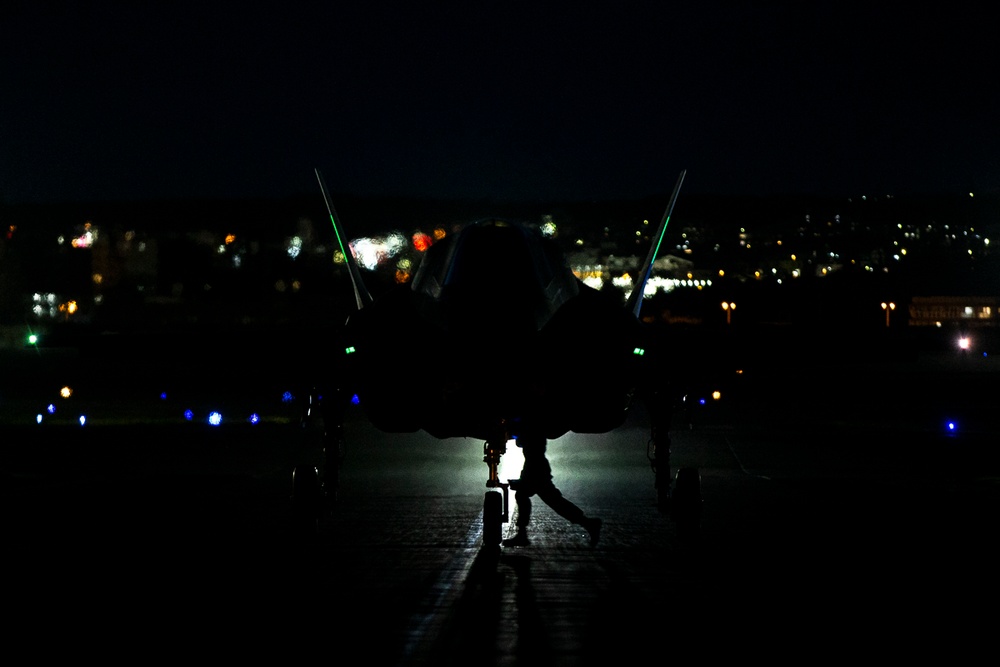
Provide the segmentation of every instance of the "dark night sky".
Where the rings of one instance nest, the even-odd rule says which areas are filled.
[[[311,168],[319,166],[335,192],[496,199],[594,199],[668,193],[680,169],[689,169],[686,191],[713,194],[862,194],[996,191],[1000,178],[1000,97],[996,83],[997,48],[988,11],[943,2],[917,10],[906,4],[809,2],[581,3],[565,12],[520,2],[436,3],[281,3],[265,1],[208,8],[190,2],[16,2],[0,12],[0,203],[168,198],[270,196],[316,192]]]

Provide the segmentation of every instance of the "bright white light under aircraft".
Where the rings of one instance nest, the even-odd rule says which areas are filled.
[[[506,482],[513,478],[517,480],[520,476],[524,461],[523,452],[521,448],[516,445],[516,440],[512,439],[507,441],[506,448],[506,452],[501,459],[498,471],[498,476],[502,481]]]

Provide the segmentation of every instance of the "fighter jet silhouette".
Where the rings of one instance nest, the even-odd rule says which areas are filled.
[[[508,486],[496,474],[508,440],[520,437],[555,439],[567,433],[606,433],[622,425],[635,398],[649,402],[652,431],[648,449],[660,506],[688,531],[699,522],[700,488],[697,470],[682,469],[671,487],[668,431],[672,400],[650,371],[656,344],[639,317],[644,291],[686,173],[681,172],[632,291],[623,307],[619,298],[587,286],[573,274],[556,244],[531,226],[492,219],[472,223],[428,248],[413,280],[374,299],[366,287],[321,173],[315,171],[352,282],[357,309],[343,326],[335,384],[318,390],[308,413],[322,415],[326,435],[324,472],[308,465],[294,471],[293,502],[309,523],[318,515],[316,509],[324,497],[334,496],[342,449],[342,427],[349,404],[356,401],[375,428],[391,433],[425,431],[436,438],[469,437],[483,440],[488,475],[483,518],[483,544],[499,546],[508,516]],[[410,358],[415,350],[439,350],[412,392],[385,380],[394,376],[401,359]]]

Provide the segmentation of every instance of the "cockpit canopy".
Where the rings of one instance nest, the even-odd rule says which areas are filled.
[[[450,322],[460,318],[471,324],[498,324],[505,327],[541,329],[564,302],[579,292],[579,283],[566,264],[562,254],[554,242],[542,236],[536,228],[497,220],[485,220],[471,224],[445,241],[430,247],[411,285],[414,291],[436,302]]]

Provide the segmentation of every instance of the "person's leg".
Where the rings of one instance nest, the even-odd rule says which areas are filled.
[[[504,540],[504,546],[524,546],[528,544],[527,528],[530,522],[531,512],[531,493],[523,489],[519,489],[516,493],[515,497],[517,508],[517,516],[516,521],[517,531],[514,537]]]
[[[538,492],[538,497],[558,514],[571,522],[575,524],[582,524],[586,517],[583,511],[573,503],[564,497],[561,493],[555,486],[550,484]]]
[[[588,518],[580,508],[564,497],[556,487],[550,484],[539,491],[537,495],[558,514],[574,524],[582,526],[587,530],[592,545],[596,545],[599,539],[602,522],[600,518]]]

